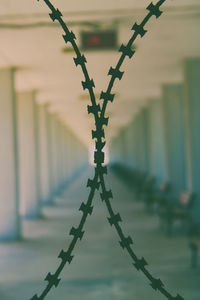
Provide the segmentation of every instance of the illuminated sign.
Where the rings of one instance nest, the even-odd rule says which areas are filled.
[[[116,50],[117,48],[117,32],[113,30],[106,30],[108,31],[83,32],[82,31],[80,35],[81,37],[81,46],[83,50]]]

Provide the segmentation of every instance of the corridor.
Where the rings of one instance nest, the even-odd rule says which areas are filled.
[[[194,0],[73,0],[0,0],[0,181],[0,300],[200,300],[200,95],[200,42],[199,38],[200,18],[200,0]]]
[[[78,244],[74,252],[75,256],[71,265],[67,265],[62,274],[62,279],[58,288],[54,288],[47,298],[49,300],[77,300],[81,299],[88,300],[130,300],[135,299],[140,300],[159,300],[165,298],[157,292],[153,291],[145,277],[134,269],[127,253],[120,248],[118,242],[119,238],[106,219],[108,215],[105,206],[100,199],[97,192],[94,202],[94,210],[92,216],[88,218],[85,228],[85,234],[82,240]],[[44,207],[44,217],[40,220],[23,220],[24,229],[23,240],[18,242],[0,244],[0,267],[2,276],[0,276],[0,299],[7,300],[27,300],[35,293],[40,291],[45,285],[44,278],[49,271],[54,271],[59,261],[57,257],[60,250],[66,248],[70,240],[69,229],[78,223],[81,214],[78,210],[80,203],[87,198],[88,191],[85,187],[87,179],[93,173],[92,169],[85,171],[77,178],[57,197],[53,206]],[[139,256],[144,256],[149,264],[149,270],[163,281],[168,289],[174,294],[179,293],[189,300],[199,300],[200,290],[200,274],[199,269],[193,270],[190,266],[190,253],[188,245],[188,239],[181,232],[175,232],[171,238],[165,236],[159,226],[157,215],[150,215],[145,211],[144,204],[136,201],[130,188],[110,171],[107,177],[108,186],[112,188],[114,196],[112,201],[115,212],[119,211],[123,221],[123,228],[126,234],[130,234],[134,242],[133,247]]]

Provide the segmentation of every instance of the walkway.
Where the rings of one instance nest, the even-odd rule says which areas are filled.
[[[152,290],[144,276],[133,268],[131,261],[127,254],[119,247],[118,238],[114,229],[110,227],[106,218],[108,214],[102,201],[96,195],[93,215],[88,218],[83,239],[78,245],[74,252],[75,256],[71,265],[66,267],[62,274],[62,281],[57,289],[53,288],[47,300],[128,300],[156,300],[165,299],[162,295]],[[40,291],[45,285],[44,278],[49,271],[54,271],[60,260],[56,258],[62,248],[68,245],[71,238],[68,234],[71,227],[77,225],[81,214],[78,210],[81,202],[86,200],[89,191],[85,187],[90,172],[85,172],[57,199],[55,206],[44,208],[44,219],[36,221],[24,221],[24,238],[21,242],[15,243],[0,244],[0,300],[29,300],[34,293]],[[126,234],[131,235],[134,241],[134,247],[139,256],[144,256],[150,264],[149,268],[156,277],[160,277],[167,287],[175,296],[178,291],[187,300],[200,300],[200,270],[190,270],[190,255],[187,239],[180,234],[176,234],[170,239],[165,237],[159,228],[156,216],[147,215],[142,204],[134,201],[131,191],[117,178],[112,174],[107,177],[108,185],[112,187],[114,196],[113,203],[116,212],[120,212],[123,222],[123,227]]]

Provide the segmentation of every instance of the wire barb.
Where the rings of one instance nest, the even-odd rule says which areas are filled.
[[[144,258],[142,257],[141,259],[137,259],[135,263],[133,263],[133,264],[138,271],[144,269],[144,266],[145,268],[148,264]]]
[[[117,79],[121,80],[124,73],[125,72],[121,72],[118,68],[115,68],[115,69],[111,67],[108,73],[108,75],[111,75],[114,79],[119,78]]]
[[[121,51],[124,55],[125,56],[129,56],[127,57],[132,58],[135,53],[136,52],[132,50],[130,45],[125,46],[122,44],[119,50],[120,53]]]
[[[108,217],[108,220],[111,226],[114,224],[115,224],[115,227],[117,223],[122,222],[122,220],[120,215],[118,212],[118,214],[111,216],[113,217]]]
[[[54,274],[48,273],[45,279],[45,281],[47,281],[50,286],[54,286],[57,287],[60,281],[60,280],[56,274]]]
[[[68,251],[66,252],[63,250],[62,249],[58,257],[58,258],[62,258],[61,259],[64,263],[68,262],[70,264],[71,263],[74,256],[69,253],[71,252]]]
[[[105,100],[103,101],[108,101],[113,102],[115,95],[107,92],[103,92],[103,90],[100,95],[100,99]]]

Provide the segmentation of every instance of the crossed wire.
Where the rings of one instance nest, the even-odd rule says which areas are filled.
[[[159,0],[156,4],[150,3],[148,7],[147,6],[148,13],[140,24],[134,23],[132,29],[134,32],[127,45],[122,44],[119,50],[122,53],[115,68],[110,68],[108,73],[111,77],[106,91],[101,91],[100,98],[103,102],[102,106],[96,102],[94,91],[95,86],[93,79],[91,79],[88,73],[86,65],[87,61],[84,55],[82,55],[76,43],[76,38],[73,32],[69,30],[62,18],[62,13],[52,5],[49,0],[43,0],[52,12],[49,15],[53,22],[58,21],[64,32],[63,38],[66,44],[71,43],[77,57],[74,58],[75,65],[81,67],[85,80],[82,84],[84,90],[88,90],[91,102],[92,105],[88,105],[88,114],[93,114],[96,126],[96,130],[92,130],[92,139],[96,139],[95,144],[96,148],[94,153],[95,173],[93,179],[88,179],[87,185],[90,189],[88,199],[86,203],[82,203],[79,209],[83,213],[78,227],[72,227],[69,233],[73,238],[66,252],[62,249],[58,256],[62,260],[54,274],[48,273],[45,279],[47,284],[40,296],[35,295],[29,300],[43,300],[53,287],[57,287],[60,281],[59,275],[67,263],[71,263],[74,256],[72,253],[78,240],[81,240],[84,234],[83,228],[88,216],[92,214],[93,208],[92,204],[95,192],[101,185],[101,191],[100,195],[103,202],[105,202],[109,215],[108,220],[111,226],[114,226],[120,239],[119,243],[122,249],[126,249],[133,262],[133,266],[139,271],[140,271],[149,279],[151,287],[156,291],[160,291],[167,299],[174,300],[185,300],[178,294],[177,296],[173,296],[165,289],[163,282],[159,279],[154,278],[146,268],[148,264],[144,258],[138,258],[131,246],[134,242],[130,236],[125,236],[119,223],[123,221],[119,213],[114,213],[110,199],[113,199],[112,191],[106,188],[104,177],[107,173],[107,167],[103,166],[104,160],[104,152],[102,151],[106,143],[104,130],[103,126],[107,126],[109,118],[105,118],[105,114],[108,102],[113,102],[115,95],[111,93],[116,79],[121,80],[124,73],[120,69],[126,57],[132,58],[135,53],[133,49],[133,44],[138,36],[143,37],[147,31],[144,27],[152,16],[159,18],[163,12],[160,9],[161,5],[167,0]]]

